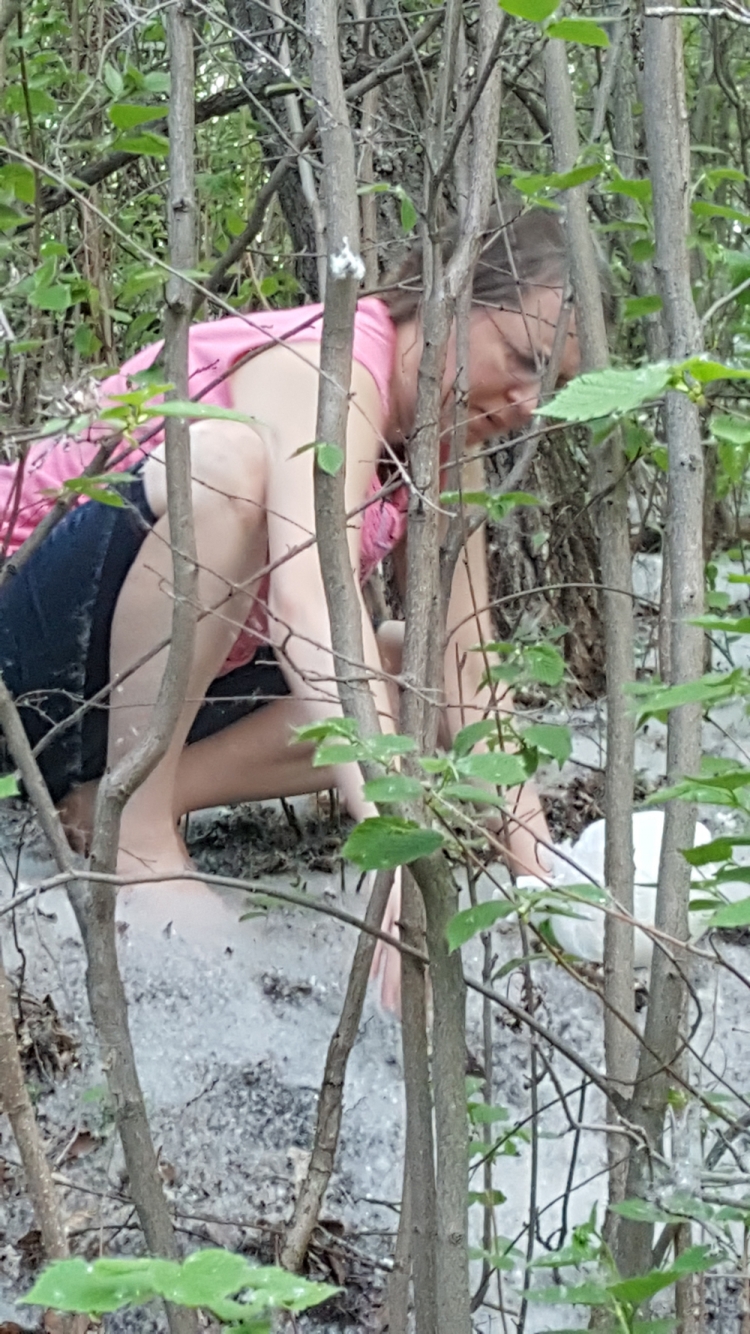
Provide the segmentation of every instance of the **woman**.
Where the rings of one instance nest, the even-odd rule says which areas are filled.
[[[310,747],[289,743],[295,725],[338,713],[328,617],[314,535],[312,454],[302,448],[315,438],[321,309],[312,307],[194,325],[190,350],[190,395],[240,410],[255,426],[220,420],[197,421],[191,428],[193,495],[201,609],[188,694],[168,752],[124,808],[118,870],[129,875],[168,874],[179,880],[187,855],[176,828],[182,813],[203,807],[338,786],[353,816],[367,815],[357,766],[312,770]],[[85,501],[63,519],[0,593],[0,668],[35,746],[84,699],[101,698],[39,751],[39,763],[71,834],[86,827],[98,778],[130,749],[148,726],[167,652],[148,653],[169,636],[171,567],[162,436],[156,435],[120,465],[136,477],[119,488],[127,503],[123,510]],[[556,215],[535,210],[487,233],[474,280],[470,335],[468,444],[527,425],[537,408],[542,370],[550,355],[563,300],[565,241]],[[346,499],[351,563],[364,580],[381,557],[404,546],[406,486],[380,499],[379,465],[405,458],[413,426],[421,349],[419,254],[415,249],[389,292],[360,302],[356,320],[347,449]],[[476,534],[457,567],[447,622],[445,720],[449,735],[493,705],[481,655],[469,650],[492,636],[488,604],[483,538]],[[39,519],[63,481],[83,471],[106,427],[99,423],[80,439],[32,449],[22,477],[0,469],[0,517],[5,509],[6,549],[11,554]],[[547,837],[544,819],[533,789],[521,791],[509,849],[518,869],[539,874],[536,837]],[[364,652],[378,711],[389,730],[394,722],[381,667],[397,672],[398,637],[386,636],[383,662],[363,603]],[[155,364],[160,346],[148,347],[101,387],[101,401],[126,390],[131,376]],[[451,343],[443,389],[443,440],[449,444],[456,354]],[[576,374],[579,350],[573,332],[567,335],[560,378]],[[107,708],[101,703],[112,678],[118,679]]]

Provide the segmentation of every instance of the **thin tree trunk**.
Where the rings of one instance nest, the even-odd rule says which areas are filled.
[[[318,1100],[317,1119],[313,1150],[305,1178],[302,1184],[281,1253],[280,1262],[285,1268],[296,1271],[301,1268],[333,1170],[340,1129],[345,1079],[348,1060],[358,1032],[376,943],[376,936],[363,932],[359,935],[339,1022],[329,1044],[323,1080]],[[365,925],[376,930],[380,928],[393,882],[393,871],[382,871],[377,874],[365,915]]]
[[[592,488],[599,499],[597,514],[606,648],[607,722],[605,789],[606,828],[605,883],[627,914],[633,914],[633,857],[632,824],[634,755],[634,722],[625,688],[634,680],[633,606],[627,487],[621,433],[617,429],[593,451]],[[634,1016],[634,941],[632,925],[608,913],[605,923],[604,986],[605,1057],[607,1074],[624,1097],[631,1094],[637,1056],[632,1027]],[[576,303],[577,327],[583,371],[600,370],[610,362],[595,250],[588,223],[585,186],[566,192],[566,221],[570,268]],[[571,171],[580,153],[572,86],[564,41],[549,40],[544,50],[546,92],[556,171]],[[626,1174],[621,1166],[621,1136],[610,1137],[610,1204],[623,1199]],[[609,1118],[616,1115],[610,1102]]]
[[[44,1254],[47,1260],[65,1258],[68,1254],[67,1237],[52,1176],[26,1084],[16,1038],[9,983],[0,951],[0,1106],[9,1119],[26,1177],[26,1184],[40,1232]]]
[[[90,882],[72,886],[69,892],[87,952],[87,985],[90,1004],[128,1169],[131,1191],[150,1252],[176,1259],[176,1241],[160,1179],[128,1027],[126,998],[117,960],[114,919],[116,890]],[[192,515],[189,428],[185,420],[165,420],[167,507],[172,544],[174,597],[171,640],[166,666],[148,733],[99,785],[91,858],[92,870],[112,872],[117,864],[121,812],[127,800],[165,754],[183,704],[191,670],[196,616],[197,567]],[[186,6],[182,2],[169,10],[167,19],[171,69],[169,238],[171,264],[179,272],[188,272],[194,265],[195,203],[193,141],[194,80],[192,27]],[[190,281],[172,275],[167,285],[167,312],[165,320],[165,372],[177,398],[188,398],[188,337],[191,313]],[[198,1327],[197,1313],[184,1309],[167,1307],[172,1334],[194,1334]]]
[[[679,359],[702,351],[701,331],[692,297],[688,246],[689,142],[680,18],[668,17],[644,20],[644,115],[654,199],[657,273],[663,298],[669,357]],[[668,547],[671,581],[671,684],[697,679],[702,670],[702,631],[688,623],[703,607],[703,560],[702,545],[703,465],[698,408],[686,395],[672,392],[666,397],[666,428],[669,457],[668,500]],[[668,1067],[678,1055],[686,992],[682,974],[687,956],[672,957],[655,945],[645,1037],[638,1066],[638,1081],[629,1119],[641,1126],[654,1149],[660,1148],[670,1079]],[[655,918],[657,928],[678,939],[687,940],[690,869],[679,849],[692,846],[696,813],[694,805],[673,801],[666,808]],[[701,707],[686,706],[670,713],[667,752],[668,781],[699,771]],[[620,1262],[625,1273],[636,1273],[649,1268],[653,1226],[622,1220],[620,1232]],[[651,1166],[644,1152],[631,1154],[627,1195],[643,1196]]]

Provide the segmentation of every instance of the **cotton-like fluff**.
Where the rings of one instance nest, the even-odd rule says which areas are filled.
[[[634,873],[634,918],[648,926],[654,925],[656,893],[664,818],[663,812],[636,812],[633,817]],[[566,952],[592,962],[603,962],[605,913],[593,905],[575,902],[569,905],[576,917],[553,914],[550,919],[557,941]],[[584,884],[588,876],[600,886],[604,886],[604,858],[605,820],[600,820],[589,826],[575,844],[565,843],[559,847],[579,869],[556,856],[552,877],[554,886]],[[649,933],[636,929],[634,935],[635,966],[642,967],[650,966],[653,944]],[[691,939],[697,939],[705,929],[710,914],[693,912],[690,916]],[[711,878],[717,868],[709,865],[693,869],[691,880],[694,885]],[[744,897],[748,891],[747,885],[723,885],[722,892],[730,899]],[[705,825],[696,823],[694,847],[710,842],[712,837]]]

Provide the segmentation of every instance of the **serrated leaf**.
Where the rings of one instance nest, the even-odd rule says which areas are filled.
[[[750,898],[746,898],[736,902],[724,905],[716,911],[710,919],[709,926],[724,929],[742,927],[750,924]]]
[[[604,29],[592,20],[584,18],[570,17],[552,23],[545,29],[547,37],[560,39],[588,46],[604,48],[609,47],[609,39]]]
[[[416,744],[413,738],[400,734],[385,733],[378,736],[368,737],[364,743],[368,756],[378,762],[386,764],[396,757],[413,752],[416,748]]]
[[[521,756],[500,751],[492,751],[468,756],[458,761],[455,766],[458,773],[465,777],[475,778],[501,786],[512,787],[522,785],[528,777],[528,768]]]
[[[189,419],[206,419],[229,420],[252,425],[258,420],[238,410],[200,401],[182,400],[172,399],[155,405],[150,403],[145,404],[142,410],[145,416],[157,418],[164,417],[173,417]],[[125,399],[126,395],[117,395],[118,400]]]
[[[439,795],[447,801],[468,802],[479,806],[484,805],[489,805],[499,809],[504,809],[506,803],[498,794],[483,788],[467,783],[448,783],[441,790]]]
[[[0,800],[17,796],[19,793],[19,785],[15,775],[5,775],[0,777]]]
[[[35,179],[33,171],[23,163],[11,162],[0,168],[0,187],[12,190],[16,198],[25,204],[33,204],[35,196]]]
[[[349,742],[345,740],[327,739],[320,742],[313,757],[313,767],[323,767],[336,766],[355,762],[360,763],[368,756],[363,742]]]
[[[315,446],[315,458],[318,466],[326,475],[334,476],[339,473],[344,463],[345,456],[343,450],[337,445],[318,441]]]
[[[559,651],[549,644],[539,644],[530,646],[524,649],[523,656],[524,665],[527,673],[533,680],[552,687],[560,684],[565,674],[565,663]]]
[[[444,843],[444,836],[438,831],[425,828],[412,821],[402,820],[395,817],[378,816],[366,819],[356,826],[342,848],[343,855],[364,870],[388,869],[407,864],[437,851]]]
[[[533,724],[523,730],[522,735],[523,740],[534,746],[545,754],[550,756],[557,761],[560,767],[569,759],[572,752],[572,742],[569,729],[565,726],[549,724]]]
[[[740,223],[744,226],[750,225],[750,214],[742,210],[705,200],[697,200],[692,203],[691,208],[694,216],[711,218],[716,217]]]
[[[651,201],[653,191],[652,184],[648,178],[613,177],[606,187],[608,192],[626,196],[641,202]],[[654,245],[650,240],[645,244]],[[634,245],[640,244],[636,241]]]
[[[528,1301],[550,1304],[586,1305],[595,1307],[607,1305],[607,1289],[596,1283],[592,1281],[572,1286],[555,1286],[536,1290],[532,1289],[525,1294]]]
[[[82,476],[65,480],[62,490],[82,496],[111,507],[121,508],[125,507],[125,500],[112,487],[94,478]]]
[[[115,146],[118,150],[134,154],[167,158],[169,151],[169,140],[164,136],[151,131],[143,131],[138,135],[128,135],[117,139]]]
[[[611,415],[621,416],[633,411],[644,403],[660,396],[667,387],[673,370],[668,363],[663,362],[633,369],[608,368],[582,375],[573,380],[544,407],[544,414],[556,420],[583,423]]]
[[[638,1222],[650,1223],[657,1222],[669,1222],[672,1217],[649,1201],[642,1199],[631,1199],[609,1205],[610,1211],[630,1220]]]
[[[688,359],[674,367],[675,371],[688,376],[702,384],[706,384],[724,380],[745,380],[750,379],[750,368],[732,366],[704,357],[697,356]]]
[[[542,22],[551,16],[557,7],[559,0],[501,0],[500,7],[507,13],[515,17],[538,23]]]
[[[499,1122],[507,1122],[509,1118],[508,1108],[488,1104],[481,1102],[470,1102],[468,1106],[470,1119],[475,1124],[481,1125],[486,1124],[495,1124]]]
[[[750,445],[750,421],[728,414],[716,414],[711,418],[710,429],[714,438],[732,445],[743,446]]]
[[[294,731],[294,740],[302,742],[308,742],[319,741],[331,736],[341,736],[353,741],[359,738],[359,729],[356,720],[345,717],[334,717],[299,726]]]
[[[453,742],[453,753],[456,758],[462,758],[469,754],[475,745],[481,740],[498,736],[498,726],[497,721],[490,719],[483,719],[469,724],[462,728],[456,735]]]
[[[657,294],[639,297],[629,298],[625,300],[623,308],[623,316],[626,321],[636,320],[657,312],[661,310],[663,305],[662,298]]]
[[[104,68],[103,73],[104,81],[109,91],[114,97],[118,97],[122,95],[124,88],[124,82],[123,77],[119,70],[112,63],[106,62]]]
[[[384,803],[406,801],[423,796],[422,786],[417,779],[406,775],[398,774],[389,774],[370,781],[364,784],[363,793],[367,801]]]
[[[148,122],[162,118],[167,110],[167,106],[161,107],[148,106],[132,103],[120,103],[111,105],[108,109],[107,115],[112,124],[119,130],[129,130]]]
[[[516,911],[515,904],[505,900],[491,900],[461,911],[452,917],[446,926],[446,937],[451,953],[459,948],[479,933],[490,929],[496,922],[509,916]]]
[[[70,287],[64,284],[55,284],[50,286],[34,290],[28,297],[29,304],[39,309],[54,312],[62,312],[68,309],[72,302]]]
[[[417,211],[415,205],[407,193],[400,189],[398,192],[400,200],[400,219],[402,230],[406,233],[411,232],[417,221]]]

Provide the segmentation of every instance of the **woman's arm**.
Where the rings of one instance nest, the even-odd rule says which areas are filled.
[[[444,669],[447,723],[451,740],[465,724],[490,716],[507,717],[513,714],[513,699],[510,690],[502,684],[483,683],[487,670],[497,659],[476,650],[479,645],[492,642],[494,635],[489,604],[490,600],[484,528],[470,536],[456,564],[447,618],[447,636]],[[508,849],[511,868],[518,873],[547,876],[550,862],[539,842],[551,843],[551,837],[535,786],[530,782],[506,794],[508,806],[514,818],[508,821]]]
[[[235,375],[234,396],[236,406],[251,405],[268,452],[266,498],[269,562],[272,568],[269,596],[270,632],[292,691],[303,702],[310,722],[340,715],[332,650],[330,625],[317,548],[313,543],[296,552],[315,531],[312,450],[303,451],[315,436],[319,349],[313,345],[296,346],[296,356],[287,349],[275,349],[264,356],[262,378],[257,371],[258,362],[252,362]],[[380,452],[381,402],[372,378],[355,362],[352,372],[352,400],[347,435],[346,510],[353,511],[363,502]],[[358,595],[364,651],[363,658],[383,730],[394,730],[374,634],[359,591],[360,518],[349,523],[346,533]],[[357,765],[342,765],[335,776],[351,815],[359,820],[376,812],[362,797],[362,777]]]

